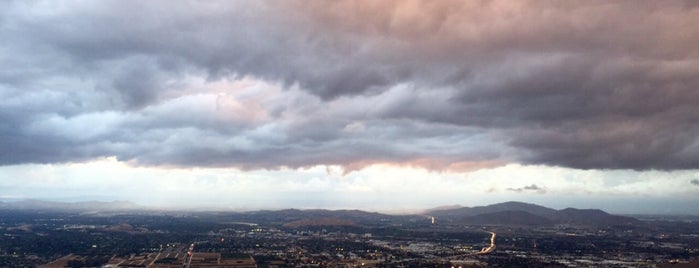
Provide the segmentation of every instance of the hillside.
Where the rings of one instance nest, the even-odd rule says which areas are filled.
[[[542,226],[555,224],[552,220],[523,211],[502,211],[498,212],[488,213],[463,218],[461,222],[469,224],[488,224],[511,225],[531,225]]]
[[[429,210],[421,215],[392,215],[356,210],[331,210],[319,209],[301,210],[297,209],[267,210],[244,212],[196,212],[205,215],[213,215],[223,221],[267,222],[280,225],[289,224],[289,226],[344,225],[380,226],[391,225],[398,226],[407,224],[413,226],[425,224],[430,225],[425,217],[435,217],[438,222],[446,224],[488,224],[511,225],[540,225],[567,224],[591,226],[607,226],[633,224],[639,220],[629,217],[612,215],[598,209],[581,209],[569,208],[557,210],[534,204],[513,201],[483,206],[472,207],[446,206]],[[111,211],[117,213],[125,213],[137,211],[148,213],[144,208],[129,202],[77,202],[73,203],[32,200],[0,203],[0,209],[13,210],[60,211],[86,212]]]
[[[570,224],[594,226],[602,226],[632,224],[639,220],[629,217],[613,215],[597,209],[581,209],[569,208],[557,210],[533,204],[512,201],[485,206],[471,207],[464,207],[452,209],[432,210],[429,215],[436,217],[443,221],[454,223],[481,224],[500,224],[504,225],[519,224],[527,225],[550,224]]]

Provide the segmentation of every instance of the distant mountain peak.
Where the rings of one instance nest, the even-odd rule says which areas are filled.
[[[588,225],[621,225],[636,222],[636,219],[622,216],[612,215],[599,209],[585,209],[569,208],[558,210],[534,204],[516,201],[505,202],[484,206],[437,210],[430,212],[430,216],[434,216],[448,221],[469,223],[512,224],[554,224],[558,223]]]

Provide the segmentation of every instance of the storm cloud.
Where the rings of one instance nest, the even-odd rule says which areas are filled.
[[[534,192],[540,194],[546,193],[546,192],[545,188],[540,187],[535,184],[532,184],[530,185],[518,188],[507,188],[506,190],[518,193],[527,192]]]
[[[500,1],[338,1],[162,2],[114,1],[92,2],[10,1],[0,4],[0,120],[0,164],[79,162],[109,155],[136,165],[240,167],[245,169],[339,165],[350,169],[374,163],[396,163],[438,169],[474,169],[509,163],[541,164],[586,169],[699,169],[699,46],[699,9],[690,2]]]

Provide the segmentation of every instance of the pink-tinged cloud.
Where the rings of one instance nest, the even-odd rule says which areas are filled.
[[[351,170],[376,163],[418,166],[436,170],[470,170],[508,163],[538,164],[588,169],[694,169],[699,167],[699,90],[699,16],[699,8],[690,2],[496,1],[342,1],[168,2],[110,1],[102,2],[7,2],[0,4],[0,86],[0,164],[76,162],[111,156],[138,165],[264,169],[337,164]]]

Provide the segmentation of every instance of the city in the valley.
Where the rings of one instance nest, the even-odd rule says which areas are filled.
[[[572,208],[557,210],[526,203],[510,202],[478,207],[453,207],[430,210],[408,215],[392,215],[354,210],[279,210],[240,212],[195,212],[115,209],[104,209],[110,203],[101,203],[99,209],[74,208],[67,204],[61,208],[41,209],[47,203],[25,201],[14,203],[4,203],[0,212],[0,266],[5,267],[697,267],[699,263],[699,218],[688,216],[611,215],[600,210]]]

